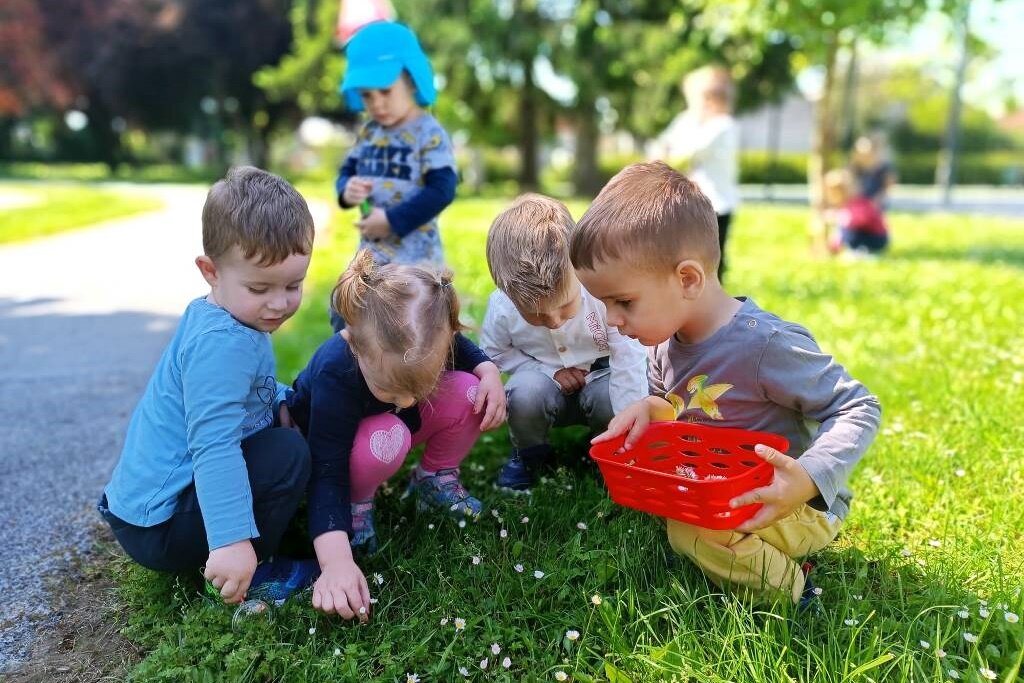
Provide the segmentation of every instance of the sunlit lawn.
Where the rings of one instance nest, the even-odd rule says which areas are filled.
[[[92,225],[99,222],[159,208],[162,204],[158,199],[133,193],[107,189],[96,189],[95,185],[72,185],[17,183],[0,183],[0,244],[29,240]]]
[[[821,613],[796,614],[788,604],[753,609],[723,595],[669,550],[660,520],[614,506],[593,472],[580,464],[585,434],[564,433],[558,442],[567,465],[529,498],[503,498],[490,485],[508,448],[505,430],[485,435],[463,467],[466,482],[492,509],[462,530],[450,521],[415,514],[410,502],[399,500],[402,479],[379,498],[378,526],[386,545],[364,565],[377,601],[371,625],[360,627],[318,614],[302,600],[290,601],[271,621],[254,620],[232,628],[231,610],[200,598],[196,577],[175,580],[121,563],[122,607],[127,635],[150,652],[135,672],[139,680],[323,681],[403,680],[414,672],[424,681],[470,680],[557,680],[558,671],[580,681],[933,681],[981,679],[988,668],[1002,681],[1015,680],[1024,649],[1022,578],[1024,571],[1024,333],[1024,222],[936,215],[894,215],[895,248],[879,261],[817,261],[807,254],[802,209],[744,206],[734,231],[729,289],[805,326],[882,400],[883,432],[853,476],[854,508],[838,542],[821,554],[814,580],[822,588]],[[327,334],[327,292],[355,246],[348,216],[315,254],[312,282],[300,315],[276,336],[281,380],[289,381]],[[461,200],[444,215],[443,232],[468,319],[479,323],[491,285],[482,251],[487,224],[503,203],[491,200]],[[293,551],[306,547],[299,533]]]

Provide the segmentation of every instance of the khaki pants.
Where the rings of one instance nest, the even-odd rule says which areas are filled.
[[[771,599],[788,594],[794,602],[798,601],[803,591],[805,579],[796,560],[819,550],[829,544],[837,535],[842,522],[834,515],[816,510],[805,504],[791,515],[753,533],[741,533],[730,530],[711,530],[668,519],[667,533],[670,544],[676,552],[689,558],[719,586],[756,599]]]

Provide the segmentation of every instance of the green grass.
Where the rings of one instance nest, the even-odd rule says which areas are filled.
[[[40,185],[9,183],[0,183],[0,203],[8,196],[26,200],[13,205],[0,205],[0,244],[30,240],[92,225],[99,222],[160,208],[162,204],[158,199],[136,194],[131,194],[85,185]]]
[[[413,671],[426,681],[462,680],[457,667],[466,667],[473,680],[554,680],[558,670],[580,681],[945,681],[955,669],[964,680],[979,681],[981,666],[996,671],[1001,682],[1015,680],[1024,650],[1024,624],[1009,624],[998,604],[1024,614],[1021,578],[1024,573],[1024,420],[1024,306],[1024,222],[936,215],[894,215],[895,248],[884,260],[852,263],[816,260],[807,255],[802,210],[745,205],[735,226],[729,289],[812,329],[821,343],[882,398],[884,430],[853,476],[854,507],[838,541],[819,555],[815,581],[823,589],[820,614],[795,615],[789,604],[752,608],[722,594],[670,551],[659,520],[612,505],[592,472],[578,464],[586,447],[578,430],[560,434],[557,444],[568,464],[528,499],[500,497],[489,486],[509,446],[504,430],[484,435],[464,466],[465,480],[496,511],[462,530],[450,521],[417,515],[400,497],[401,479],[380,496],[378,526],[386,546],[362,566],[368,577],[381,574],[373,622],[364,628],[326,617],[296,600],[268,620],[231,626],[231,611],[201,598],[196,577],[165,577],[124,563],[118,566],[127,636],[149,652],[133,674],[140,681],[275,681],[402,680]],[[352,253],[353,235],[346,216],[315,255],[312,282],[299,317],[276,336],[280,378],[289,381],[328,332],[325,301],[331,284]],[[482,252],[485,229],[502,202],[465,199],[445,213],[444,234],[467,316],[479,322],[491,286]],[[569,628],[581,632],[576,642],[564,638]],[[465,631],[455,631],[455,617],[466,619]],[[507,671],[499,663],[507,654],[513,665]]]

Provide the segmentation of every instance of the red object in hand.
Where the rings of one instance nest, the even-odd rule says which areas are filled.
[[[624,444],[625,436],[591,446],[590,455],[598,463],[613,501],[621,505],[709,529],[732,529],[754,516],[762,504],[753,504],[734,509],[730,508],[729,501],[740,494],[771,484],[775,469],[754,453],[754,446],[761,443],[785,454],[789,444],[784,437],[770,433],[708,426],[683,422],[657,422],[650,425],[637,444],[627,451],[616,453]]]

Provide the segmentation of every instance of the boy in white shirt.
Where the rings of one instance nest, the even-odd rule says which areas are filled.
[[[722,254],[717,273],[721,283],[725,268],[725,245],[735,210],[739,203],[739,128],[733,116],[734,86],[729,72],[722,66],[709,65],[688,73],[681,84],[688,108],[676,117],[655,143],[656,153],[670,163],[683,162],[687,169],[686,174],[710,201],[717,217],[720,250]]]
[[[581,287],[569,259],[569,236],[575,226],[568,209],[560,202],[535,193],[521,196],[494,220],[487,237],[488,264],[498,290],[491,295],[481,334],[481,348],[510,378],[506,385],[512,453],[496,479],[499,488],[528,492],[534,483],[539,468],[551,455],[547,434],[552,427],[585,423],[595,434],[604,430],[612,417],[631,403],[647,396],[646,351],[637,341],[623,336],[607,325],[604,305]]]

